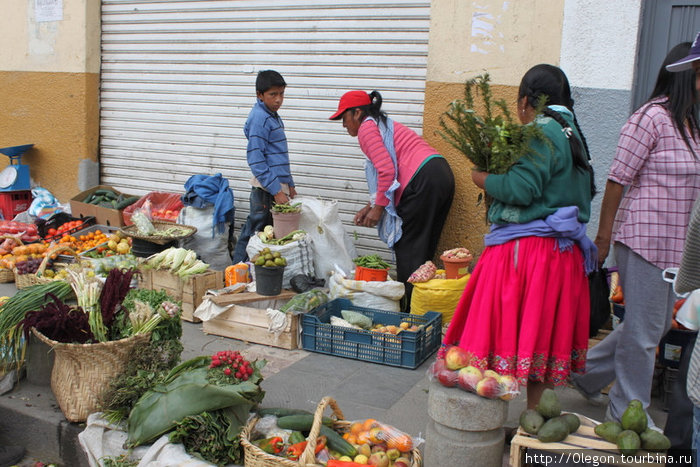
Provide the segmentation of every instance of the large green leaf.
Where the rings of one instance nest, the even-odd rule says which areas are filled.
[[[261,379],[259,370],[265,365],[264,361],[255,363],[256,368],[255,377],[241,383],[232,385],[220,385],[212,384],[207,381],[208,365],[210,361],[209,357],[199,358],[188,361],[173,369],[166,383],[155,387],[142,396],[131,411],[128,421],[128,445],[133,446],[144,444],[169,431],[181,420],[185,417],[224,408],[241,406],[241,410],[247,411],[262,399],[263,393],[258,384]]]

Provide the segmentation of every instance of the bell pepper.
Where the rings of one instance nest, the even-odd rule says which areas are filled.
[[[253,443],[265,452],[269,454],[278,454],[283,450],[284,446],[284,440],[280,437],[276,436],[276,437],[267,438],[254,441]]]
[[[287,447],[286,453],[286,457],[291,460],[298,460],[301,455],[306,447],[307,441],[305,441],[294,444]]]
[[[305,436],[299,431],[294,431],[290,434],[289,438],[289,442],[290,444],[294,444],[305,441],[306,440]]]

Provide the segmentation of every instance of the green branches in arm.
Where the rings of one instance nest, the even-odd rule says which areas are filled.
[[[611,180],[607,180],[601,208],[598,231],[594,242],[598,250],[598,264],[602,265],[609,254],[614,220],[623,195],[624,186]]]

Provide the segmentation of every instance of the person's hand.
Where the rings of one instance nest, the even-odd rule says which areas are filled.
[[[609,253],[610,247],[610,241],[608,240],[597,237],[594,241],[598,251],[598,264],[599,268],[602,267]]]
[[[486,178],[489,174],[488,172],[482,171],[476,169],[472,169],[471,173],[471,177],[474,184],[480,188],[483,189],[485,188],[485,182]]]
[[[281,191],[274,195],[274,202],[277,204],[284,204],[289,202],[289,197],[282,191]]]
[[[295,198],[297,195],[297,191],[296,193],[295,187],[291,186],[289,186],[289,198]]]
[[[367,204],[361,209],[357,212],[354,218],[354,224],[356,225],[363,226],[365,221],[365,218],[371,209],[371,205]]]
[[[378,223],[382,216],[383,215],[384,207],[379,205],[375,205],[369,210],[364,219],[363,225],[367,227],[375,227]]]

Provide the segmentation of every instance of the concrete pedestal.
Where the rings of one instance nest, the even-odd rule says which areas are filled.
[[[481,397],[475,394],[456,388],[446,388],[434,380],[429,387],[428,409],[429,419],[425,437],[424,466],[494,467],[500,467],[503,461],[504,441],[503,425],[507,418],[508,403],[499,399],[494,400]]]

